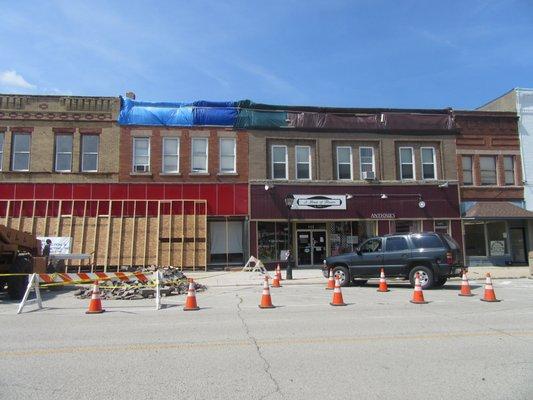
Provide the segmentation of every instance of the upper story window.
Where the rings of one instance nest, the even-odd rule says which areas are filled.
[[[85,134],[81,136],[81,172],[97,172],[98,170],[99,139],[99,135],[91,135]]]
[[[137,138],[136,136],[133,140],[133,172],[150,172],[150,138]]]
[[[288,171],[287,150],[287,146],[281,145],[273,145],[271,149],[272,165],[272,179],[288,179]]]
[[[176,137],[164,137],[162,144],[162,173],[179,173],[179,159],[180,143],[180,139]]]
[[[208,173],[208,138],[192,138],[192,173]]]
[[[479,156],[480,164],[480,169],[481,185],[496,185],[497,183],[496,160],[496,156]]]
[[[307,180],[311,180],[311,150],[310,146],[295,146],[296,162],[296,179]]]
[[[12,163],[11,163],[13,171],[29,171],[30,159],[31,135],[23,133],[13,133],[12,156]]]
[[[60,172],[71,172],[72,166],[72,154],[73,138],[72,134],[63,134],[59,135],[56,135],[55,152],[55,171]]]
[[[220,173],[236,173],[236,138],[220,138]]]
[[[470,156],[462,156],[461,160],[462,164],[463,181],[463,185],[473,185],[473,181],[472,162],[472,157]]]
[[[337,179],[342,180],[352,180],[353,178],[352,173],[353,169],[352,164],[352,148],[347,146],[340,146],[336,148],[337,158]]]
[[[436,160],[435,149],[432,147],[421,147],[421,152],[422,174],[422,179],[427,180],[432,180],[437,179],[436,168]]]
[[[4,142],[5,134],[2,132],[0,132],[0,172],[2,169],[3,162],[4,146]]]
[[[414,165],[414,153],[412,147],[399,147],[400,169],[400,180],[415,180]]]
[[[514,156],[505,156],[503,157],[504,165],[504,170],[505,178],[504,176],[505,182],[504,180],[505,185],[515,185],[515,167],[514,169],[515,160]]]
[[[365,179],[364,173],[370,173],[375,172],[375,164],[374,147],[359,147],[360,163],[360,175],[361,179]]]

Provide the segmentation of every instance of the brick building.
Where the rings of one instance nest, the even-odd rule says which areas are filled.
[[[450,110],[393,110],[297,108],[265,109],[265,105],[257,105],[249,118],[254,124],[245,124],[249,132],[250,188],[250,252],[260,257],[263,262],[279,262],[290,248],[297,266],[321,265],[324,257],[350,251],[367,237],[397,232],[416,232],[434,230],[451,234],[458,242],[462,242],[455,151],[456,130]],[[284,201],[294,197],[293,204],[289,209]]]
[[[524,209],[524,194],[521,157],[516,112],[464,111],[455,111],[455,117],[460,133],[457,138],[457,155],[458,175],[460,183],[461,205],[464,228],[465,254],[470,265],[488,264],[501,265],[526,263],[529,238],[528,229],[528,220],[533,218],[533,213]]]

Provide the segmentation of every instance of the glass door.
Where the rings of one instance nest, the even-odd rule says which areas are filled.
[[[308,266],[312,265],[312,232],[308,230],[297,230],[297,253],[298,259],[297,261],[299,266]]]
[[[512,262],[517,263],[526,263],[525,235],[524,228],[510,228],[510,238],[511,248]]]
[[[312,254],[312,265],[321,265],[326,257],[326,231],[312,231],[312,240],[313,238],[312,245],[313,249]]]

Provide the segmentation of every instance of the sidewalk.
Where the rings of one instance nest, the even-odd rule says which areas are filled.
[[[200,283],[213,287],[252,286],[256,286],[261,284],[263,280],[263,275],[255,272],[229,271],[185,272],[188,277],[193,278]],[[483,279],[488,271],[494,279],[504,279],[533,278],[530,274],[529,267],[470,267],[468,275],[470,279]],[[281,285],[325,284],[326,280],[319,269],[293,269],[293,280],[283,280]],[[269,271],[270,276],[273,277],[273,271]],[[284,269],[281,276],[285,277]],[[460,278],[451,278],[454,280],[460,280]]]

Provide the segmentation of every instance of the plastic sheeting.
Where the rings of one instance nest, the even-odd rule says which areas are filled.
[[[199,101],[186,103],[184,102],[143,102],[121,97],[121,109],[118,120],[119,124],[124,125],[169,126],[189,126],[202,125],[225,126],[233,126],[237,117],[238,111],[235,106],[236,102],[219,102]]]
[[[236,128],[258,129],[272,128],[272,129],[279,128],[288,127],[287,112],[281,111],[262,111],[246,109],[240,109],[235,125]]]
[[[352,129],[369,129],[374,130],[379,128],[378,117],[377,115],[362,115],[344,114],[322,113],[314,113],[308,112],[294,113],[288,112],[289,126],[299,129],[337,129],[341,130]]]
[[[455,128],[454,121],[452,115],[446,114],[426,114],[404,113],[384,113],[384,128],[390,130],[411,130],[422,131],[445,130],[451,130]]]

